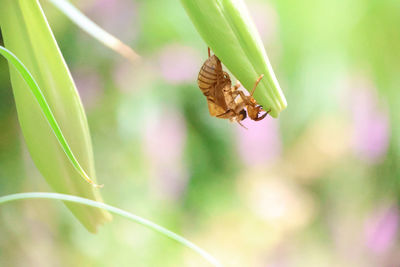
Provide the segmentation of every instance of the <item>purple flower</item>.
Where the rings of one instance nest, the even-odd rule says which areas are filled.
[[[205,48],[204,55],[203,59],[199,56],[197,52],[191,48],[177,45],[166,46],[162,52],[159,60],[159,64],[163,78],[168,82],[172,84],[187,83],[191,83],[195,82],[202,63],[207,57],[207,52]]]
[[[358,79],[355,87],[353,90],[352,108],[354,124],[354,151],[360,158],[370,163],[377,163],[385,155],[388,147],[390,126],[388,116],[386,109],[379,104],[378,99],[379,99],[377,94],[373,87],[365,80]]]
[[[181,157],[186,137],[186,130],[184,120],[177,112],[169,110],[163,110],[161,114],[154,119],[149,121],[145,129],[145,147],[147,152],[151,157],[152,161],[158,164],[168,164],[175,161]]]
[[[397,239],[397,235],[399,224],[399,212],[396,206],[381,208],[373,213],[366,223],[365,232],[366,245],[369,250],[377,254],[381,254],[389,250],[394,244]]]
[[[253,18],[258,31],[262,37],[266,42],[271,43],[271,39],[275,39],[277,28],[277,14],[275,9],[271,7],[271,5],[267,3],[255,2],[257,3],[249,3],[249,11]]]
[[[139,28],[135,25],[139,25],[138,21],[138,17],[136,5],[132,1],[128,0],[98,0],[93,3],[93,5],[86,9],[85,13],[99,25],[114,35],[121,39],[125,42],[131,41],[136,38]]]
[[[183,190],[187,180],[187,172],[185,167],[182,162],[182,155],[186,139],[186,128],[184,120],[177,111],[169,110],[164,110],[161,115],[152,120],[146,125],[144,135],[144,145],[145,153],[148,159],[152,173],[151,186],[159,193],[168,198],[176,199]]]
[[[238,140],[238,147],[240,156],[247,165],[255,165],[264,164],[274,160],[281,154],[281,141],[279,131],[278,121],[267,116],[264,120],[256,122],[249,119],[247,119],[242,123],[248,128],[247,130],[241,127],[237,126],[238,132],[237,138]]]
[[[89,70],[79,69],[73,70],[73,75],[76,85],[85,108],[89,108],[93,107],[102,95],[103,93],[102,82],[100,78],[96,73]]]

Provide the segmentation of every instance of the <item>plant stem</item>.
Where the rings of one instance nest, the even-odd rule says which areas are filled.
[[[139,59],[139,56],[134,50],[112,35],[104,30],[87,17],[78,9],[66,0],[49,0],[52,4],[68,17],[71,21],[94,38],[108,47],[125,57],[132,61]]]

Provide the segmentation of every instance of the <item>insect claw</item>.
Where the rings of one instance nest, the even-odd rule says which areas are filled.
[[[255,121],[259,121],[265,118],[268,114],[269,113],[264,113],[263,115],[254,119]]]

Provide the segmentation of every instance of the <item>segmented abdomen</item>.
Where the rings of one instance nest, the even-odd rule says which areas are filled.
[[[210,57],[204,62],[204,63],[201,68],[198,77],[198,85],[201,90],[206,97],[210,96],[210,91],[215,84],[217,83],[217,76],[218,72],[222,74],[222,67],[220,62],[218,58],[214,55]]]

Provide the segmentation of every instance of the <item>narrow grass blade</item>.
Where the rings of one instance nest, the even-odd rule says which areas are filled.
[[[55,193],[35,192],[30,192],[28,193],[22,193],[12,194],[0,197],[0,205],[8,202],[13,201],[25,199],[53,199],[76,203],[106,210],[113,213],[126,218],[134,222],[144,226],[169,238],[193,250],[200,255],[207,261],[214,266],[221,267],[222,265],[213,257],[208,253],[193,243],[171,231],[152,222],[146,219],[140,217],[131,213],[115,207],[99,202],[75,196]]]
[[[63,13],[74,23],[93,37],[106,46],[132,61],[139,59],[139,56],[134,50],[112,35],[104,30],[87,17],[76,8],[72,4],[66,0],[48,0]]]
[[[74,155],[69,146],[55,118],[42,92],[33,77],[29,71],[19,59],[10,51],[4,47],[0,46],[0,54],[4,56],[18,71],[28,85],[31,91],[35,97],[39,105],[51,128],[69,160],[70,160],[73,166],[86,181],[96,187],[102,187],[102,185],[98,185],[93,182],[81,166]]]

